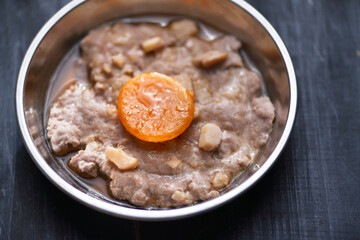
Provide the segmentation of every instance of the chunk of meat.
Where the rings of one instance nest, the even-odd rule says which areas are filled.
[[[74,156],[70,159],[69,164],[76,169],[81,173],[87,175],[85,176],[96,177],[98,174],[98,164],[102,161],[103,161],[105,156],[104,155],[100,153],[102,148],[98,143],[94,142],[89,142],[91,143],[87,144],[86,149],[80,151]]]
[[[232,52],[228,52],[228,55],[225,61],[221,64],[221,68],[226,69],[232,67],[243,67],[244,65],[242,59],[238,53]]]
[[[267,97],[262,97],[258,98],[254,98],[252,102],[252,108],[256,115],[261,118],[271,120],[271,121],[274,119],[275,115],[274,111],[274,107],[269,98]]]
[[[136,205],[145,206],[150,201],[149,180],[147,176],[143,173],[139,171],[129,171],[127,172],[123,172],[121,173],[117,172],[113,172],[111,176],[112,181],[110,183],[110,188],[112,193],[116,198],[124,200],[128,200],[132,203]]]
[[[187,39],[191,36],[193,36],[197,34],[199,30],[195,22],[191,20],[187,19],[183,19],[181,20],[175,21],[171,23],[170,28],[170,29],[175,35],[178,40],[183,41]]]
[[[161,179],[164,177],[156,177],[150,180],[149,184],[149,188],[155,199],[157,205],[164,207],[175,206],[181,206],[187,204],[186,202],[193,201],[194,199],[191,193],[187,194],[188,190],[187,184],[188,186],[189,181],[188,177],[184,178],[180,176],[175,176],[170,179],[168,175],[166,182]],[[186,194],[182,196],[181,192]],[[174,200],[173,195],[175,198]]]
[[[249,127],[249,135],[252,140],[255,147],[260,147],[265,144],[268,138],[272,128],[272,123],[275,116],[274,107],[269,98],[267,97],[261,97],[257,98],[254,98],[251,103],[251,106],[254,113],[253,115],[252,121]]]
[[[50,139],[51,146],[53,151],[58,155],[64,155],[72,151],[75,151],[79,149],[81,145],[79,137],[80,137],[80,130],[77,126],[72,124],[68,122],[62,121],[56,119],[57,112],[61,112],[63,109],[57,109],[57,103],[52,111],[54,118],[49,119],[48,126],[47,131],[48,129],[48,136]]]
[[[241,43],[236,37],[227,35],[213,41],[212,44],[213,48],[218,50],[225,51],[231,51],[238,52],[242,45]]]
[[[222,132],[220,128],[220,127],[215,124],[210,123],[206,123],[201,129],[201,131],[199,141],[199,147],[206,151],[210,151],[213,150],[218,147],[222,139]]]
[[[186,41],[185,46],[190,52],[193,56],[204,53],[213,49],[210,43],[207,42],[198,38],[192,37],[191,37]]]
[[[89,143],[90,136],[96,136],[98,140],[104,143],[117,142],[124,138],[125,131],[117,117],[114,118],[111,105],[107,104],[103,99],[97,98],[94,89],[90,89],[86,86],[79,84],[75,84],[70,86],[58,100],[51,109],[47,128],[48,134],[53,151],[58,155],[77,150]]]

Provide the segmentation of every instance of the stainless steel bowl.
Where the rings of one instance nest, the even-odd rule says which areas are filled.
[[[60,10],[44,25],[31,44],[24,58],[18,77],[16,92],[16,106],[18,123],[26,146],[35,163],[47,178],[68,195],[91,208],[116,216],[133,219],[146,220],[155,220],[176,219],[201,213],[221,205],[242,194],[260,179],[271,167],[283,149],[291,131],[295,117],[297,101],[297,92],[296,79],[292,63],[287,50],[279,36],[267,20],[245,1],[239,0],[227,1],[221,0],[90,0],[74,0]],[[276,117],[272,132],[267,143],[264,147],[261,155],[249,169],[232,183],[229,188],[216,198],[182,208],[159,210],[149,210],[128,206],[116,204],[103,198],[74,178],[54,157],[46,141],[44,111],[45,100],[51,77],[58,64],[71,47],[92,28],[112,19],[140,15],[148,15],[164,14],[188,16],[198,19],[225,32],[233,34],[243,41],[244,48],[262,74],[265,82],[268,94],[276,108]]]

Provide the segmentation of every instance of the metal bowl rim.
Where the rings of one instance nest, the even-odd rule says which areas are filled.
[[[26,124],[24,106],[24,93],[25,81],[28,68],[35,53],[42,40],[57,22],[61,20],[65,15],[86,1],[87,0],[73,0],[62,8],[52,17],[48,20],[35,37],[28,49],[24,57],[18,76],[16,88],[16,106],[17,122],[22,134],[23,141],[35,164],[50,181],[69,196],[89,207],[107,214],[128,219],[153,221],[156,220],[168,220],[179,219],[201,213],[220,206],[242,194],[256,183],[269,169],[274,163],[281,153],[289,137],[295,120],[297,104],[297,86],[295,73],[290,56],[283,42],[278,34],[269,22],[256,10],[244,0],[229,0],[246,11],[251,16],[261,24],[272,38],[274,42],[277,46],[282,56],[286,66],[288,74],[290,91],[290,102],[288,115],[285,127],[282,135],[277,145],[274,150],[262,166],[251,176],[241,184],[230,191],[216,198],[193,205],[179,208],[162,210],[150,210],[136,209],[119,206],[114,205],[92,197],[82,192],[71,185],[58,175],[45,160],[39,152],[32,139]]]

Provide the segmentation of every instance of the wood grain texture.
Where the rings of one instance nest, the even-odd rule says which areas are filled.
[[[266,0],[252,0],[248,1],[270,21],[283,39],[292,57],[298,78],[299,97],[298,112],[295,127],[286,148],[276,164],[259,183],[245,194],[230,203],[211,212],[183,220],[153,223],[124,220],[102,214],[81,205],[65,195],[49,182],[35,166],[21,141],[21,137],[17,127],[14,106],[14,93],[17,74],[26,49],[41,26],[69,0],[1,0],[0,19],[0,103],[0,239],[105,239],[109,238],[132,239],[360,239],[360,160],[360,16],[360,1],[356,0]]]

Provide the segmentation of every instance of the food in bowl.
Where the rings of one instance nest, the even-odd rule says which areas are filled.
[[[173,20],[166,26],[147,23],[116,23],[103,25],[91,31],[80,43],[81,53],[73,67],[74,82],[54,101],[50,110],[47,128],[47,135],[53,151],[56,155],[64,155],[73,152],[77,152],[69,159],[68,166],[81,176],[87,178],[106,177],[109,183],[109,192],[115,199],[128,201],[137,206],[156,206],[164,208],[182,206],[215,197],[231,183],[232,179],[253,162],[260,149],[266,142],[271,131],[274,118],[274,107],[269,98],[261,91],[261,81],[258,75],[247,67],[240,54],[241,42],[233,36],[223,34],[212,40],[205,39],[197,22],[187,19]],[[83,65],[86,65],[86,81],[79,81],[76,74],[84,74]]]

